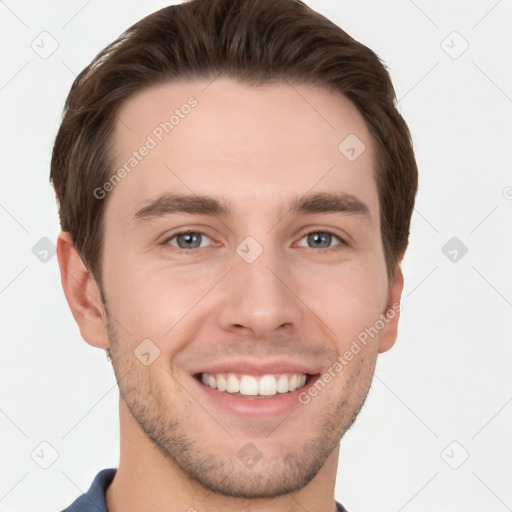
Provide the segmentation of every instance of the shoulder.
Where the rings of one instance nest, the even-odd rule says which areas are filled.
[[[336,501],[336,511],[339,512],[348,512],[340,503]]]
[[[77,498],[76,498],[74,502],[61,512],[107,512],[105,501],[105,492],[112,481],[118,468],[108,468],[100,471],[95,477],[88,491]]]

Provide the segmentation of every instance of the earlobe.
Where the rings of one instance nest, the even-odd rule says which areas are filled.
[[[70,233],[62,231],[59,235],[57,242],[57,254],[60,270],[62,287],[73,316],[78,325],[82,337],[86,342],[95,347],[107,349],[109,345],[106,324],[106,314],[101,299],[100,291],[98,285],[84,264],[73,243]]]
[[[386,307],[383,320],[384,324],[379,341],[379,354],[388,350],[395,344],[398,333],[398,325],[400,314],[400,301],[404,283],[403,274],[401,267],[401,258],[398,263],[393,282],[389,290]]]

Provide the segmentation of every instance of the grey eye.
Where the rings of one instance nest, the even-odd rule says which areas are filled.
[[[336,239],[340,240],[340,238],[328,232],[312,232],[302,237],[301,241],[307,238],[306,245],[301,244],[299,245],[314,248],[327,248],[331,247],[331,243]],[[338,245],[337,243],[333,245]]]
[[[182,249],[194,249],[206,246],[207,244],[201,243],[205,240],[211,240],[207,236],[202,233],[198,232],[187,232],[185,233],[179,233],[170,238],[168,241],[169,244]],[[176,241],[176,243],[172,242]]]

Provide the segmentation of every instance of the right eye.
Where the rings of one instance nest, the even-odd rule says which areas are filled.
[[[166,239],[161,245],[170,245],[177,248],[179,252],[187,253],[194,252],[193,249],[199,249],[208,246],[208,244],[202,244],[206,240],[211,240],[208,236],[201,232],[188,230],[176,233]]]

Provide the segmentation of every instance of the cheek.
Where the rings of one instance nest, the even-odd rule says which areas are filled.
[[[303,297],[306,304],[331,330],[331,335],[335,336],[340,349],[366,329],[374,325],[383,311],[386,300],[386,281],[376,265],[371,263],[365,265],[359,264],[345,264],[337,269],[333,267],[315,270],[315,278],[302,282],[298,296]]]
[[[108,291],[109,309],[120,324],[135,338],[162,340],[169,337],[175,326],[180,328],[187,323],[187,318],[201,299],[215,283],[218,277],[206,269],[200,273],[194,270],[188,271],[182,267],[173,269],[166,265],[151,263],[141,259],[125,259],[117,258],[114,265],[106,266],[105,276],[109,278],[105,285]]]

